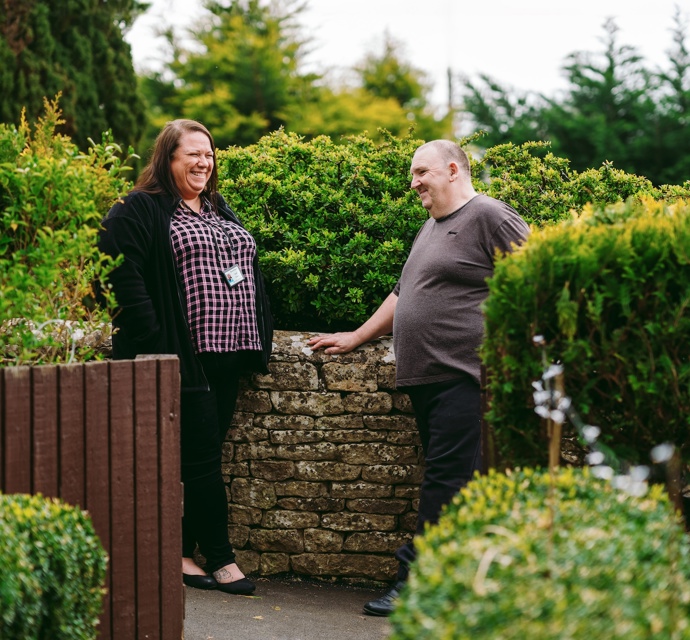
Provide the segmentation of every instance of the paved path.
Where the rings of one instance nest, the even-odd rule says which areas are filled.
[[[387,618],[365,616],[362,612],[362,604],[382,594],[384,590],[378,590],[295,579],[260,578],[255,580],[257,588],[253,596],[233,596],[218,592],[186,588],[185,627],[185,640],[385,640],[391,632]]]

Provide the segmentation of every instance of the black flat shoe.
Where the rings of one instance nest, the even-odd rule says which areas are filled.
[[[217,586],[217,589],[226,593],[237,595],[248,595],[254,592],[256,585],[246,578],[241,579],[226,583],[216,582]]]
[[[398,581],[391,589],[378,599],[366,603],[363,608],[364,614],[375,616],[388,616],[393,612],[398,600],[400,592],[405,585],[405,581]]]
[[[218,584],[214,577],[209,575],[195,575],[183,573],[183,583],[190,587],[200,589],[209,590],[218,588]]]

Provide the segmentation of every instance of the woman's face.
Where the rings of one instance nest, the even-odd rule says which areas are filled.
[[[212,173],[214,162],[214,156],[210,141],[203,132],[184,132],[180,138],[179,145],[174,154],[171,164],[171,171],[177,187],[184,200],[194,200],[204,189],[206,184]]]

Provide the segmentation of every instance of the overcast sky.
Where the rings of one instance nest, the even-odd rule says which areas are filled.
[[[433,100],[441,105],[447,101],[447,69],[475,80],[481,72],[488,74],[505,86],[524,91],[537,91],[551,95],[566,86],[560,69],[567,55],[575,51],[601,51],[604,21],[611,16],[619,27],[619,44],[634,45],[650,66],[665,66],[666,53],[672,45],[673,16],[678,5],[686,23],[690,17],[690,2],[686,0],[658,0],[642,3],[635,0],[454,0],[307,0],[308,9],[301,16],[305,36],[312,37],[309,66],[316,71],[331,69],[337,73],[354,65],[368,52],[380,52],[385,31],[403,45],[406,59],[429,74],[434,85]],[[201,14],[202,0],[152,0],[152,8],[136,22],[126,38],[131,45],[136,69],[159,68],[163,49],[161,39],[156,39],[156,29],[170,24],[181,34]]]

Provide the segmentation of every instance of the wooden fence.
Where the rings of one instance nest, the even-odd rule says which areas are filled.
[[[40,494],[57,498],[86,509],[109,556],[106,597],[98,633],[102,640],[174,639],[183,637],[183,587],[181,579],[181,522],[182,506],[179,453],[179,363],[175,356],[150,359],[66,365],[0,368],[0,492]]]

